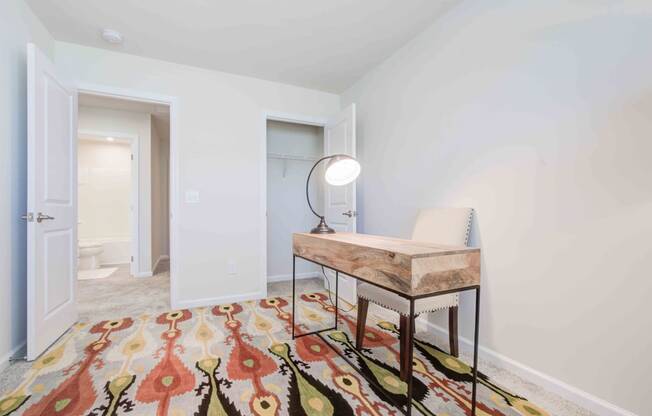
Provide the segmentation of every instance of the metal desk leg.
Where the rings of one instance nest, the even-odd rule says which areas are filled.
[[[336,330],[338,327],[338,312],[339,308],[338,307],[338,302],[339,296],[338,289],[339,273],[337,270],[335,273],[335,290],[336,288],[335,295],[336,299],[335,300],[335,324],[334,326]]]
[[[294,341],[295,337],[295,282],[296,278],[295,274],[296,268],[296,255],[293,255],[293,265],[292,270],[293,268],[292,277],[292,338]]]
[[[480,301],[480,286],[475,289],[476,293],[475,308],[475,317],[474,340],[474,346],[473,369],[472,394],[472,400],[471,415],[475,416],[476,403],[476,399],[478,364],[478,354],[479,332]]]
[[[415,324],[414,307],[414,299],[410,299],[410,314],[408,318],[409,320],[409,329],[407,332],[407,340],[408,362],[409,364],[407,370],[407,393],[406,414],[410,416],[412,408],[413,386],[413,366],[414,358],[413,354],[414,344]]]

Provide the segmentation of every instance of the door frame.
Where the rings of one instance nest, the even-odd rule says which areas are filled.
[[[179,226],[179,187],[178,117],[179,111],[178,97],[169,96],[142,90],[119,88],[103,85],[81,82],[77,82],[78,94],[88,94],[126,100],[137,101],[169,106],[170,112],[169,186],[169,236],[170,268],[170,302],[172,310],[180,308],[177,295],[178,280]]]
[[[130,255],[133,259],[130,263],[130,275],[135,276],[140,268],[140,258],[139,254],[140,240],[139,224],[140,220],[139,191],[140,170],[139,147],[139,136],[132,134],[113,131],[104,131],[89,129],[77,129],[78,142],[80,135],[108,137],[112,137],[129,141],[131,150],[132,158],[130,185],[130,204],[132,209],[130,211]],[[77,215],[79,221],[79,209]],[[78,175],[78,185],[79,183],[79,173]]]
[[[267,164],[267,121],[276,121],[321,127],[323,128],[327,125],[329,118],[316,117],[300,114],[286,113],[271,111],[263,111],[261,126],[261,154],[262,166],[260,176],[261,192],[260,215],[259,220],[261,232],[261,260],[260,269],[262,270],[261,277],[261,291],[267,298],[267,285],[268,281],[267,262]]]

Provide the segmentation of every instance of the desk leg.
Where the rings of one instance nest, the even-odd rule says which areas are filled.
[[[475,289],[476,293],[475,308],[475,317],[474,340],[474,346],[473,369],[472,394],[472,400],[471,415],[475,416],[476,404],[477,377],[478,369],[478,354],[479,332],[480,301],[480,286]]]
[[[407,372],[407,395],[406,414],[410,416],[412,408],[413,386],[413,364],[414,360],[413,356],[414,342],[415,327],[414,304],[414,299],[410,299],[410,303],[409,328],[407,332],[407,348],[408,356],[407,363],[408,361]]]
[[[292,277],[292,338],[294,341],[295,337],[295,288],[296,272],[295,274],[296,268],[296,255],[293,255],[293,265],[292,270],[293,268]]]
[[[338,325],[338,310],[339,312],[338,304],[339,294],[338,289],[339,273],[337,270],[335,273],[335,295],[336,299],[335,300],[335,324],[334,326],[337,331]]]

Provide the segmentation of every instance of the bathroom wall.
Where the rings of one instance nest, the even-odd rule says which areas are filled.
[[[130,259],[130,216],[131,194],[131,145],[127,142],[111,142],[95,140],[80,140],[78,144],[78,191],[79,223],[78,229],[80,241],[91,240],[107,243],[110,249],[105,251],[100,258],[101,263],[105,264],[128,263]]]
[[[157,267],[159,261],[169,258],[169,119],[156,116],[151,116],[151,156],[152,228],[152,271],[155,272],[161,268]]]
[[[151,117],[149,113],[143,113],[84,106],[79,106],[78,127],[80,132],[108,132],[138,137],[138,172],[139,176],[138,191],[138,229],[139,239],[138,256],[136,256],[136,276],[147,276],[151,274],[152,259],[151,250]]]

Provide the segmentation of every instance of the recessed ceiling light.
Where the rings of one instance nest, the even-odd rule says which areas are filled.
[[[116,140],[112,137],[106,137],[106,140],[110,142],[112,142]]]
[[[121,44],[123,41],[123,37],[121,33],[115,30],[111,29],[104,29],[102,32],[102,38],[107,42],[113,44]]]

